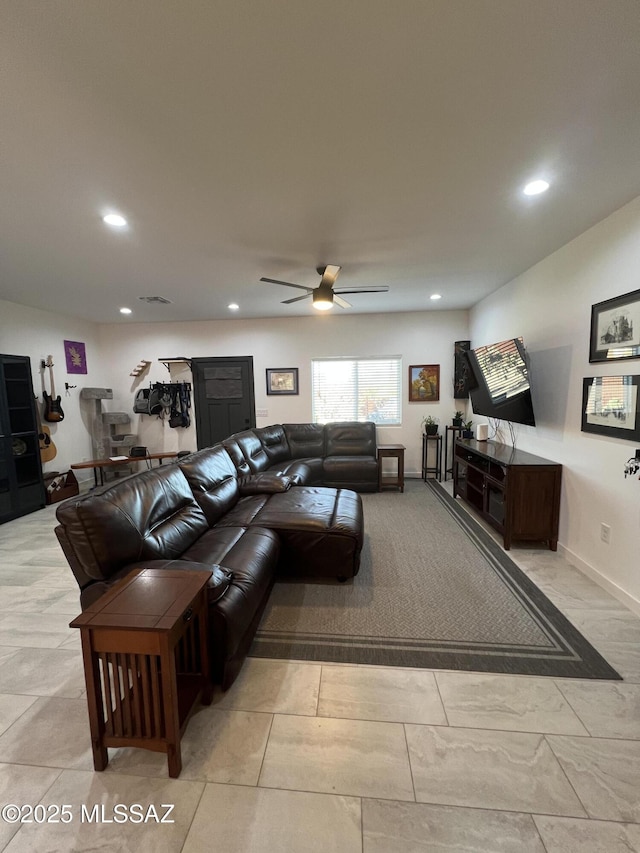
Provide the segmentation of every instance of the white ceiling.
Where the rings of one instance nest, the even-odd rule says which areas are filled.
[[[229,317],[228,302],[240,303],[239,318],[312,314],[310,299],[286,307],[280,302],[300,292],[258,280],[264,276],[317,286],[317,264],[343,265],[338,287],[389,285],[390,293],[350,296],[352,313],[431,309],[430,293],[442,293],[437,309],[467,308],[640,194],[640,2],[634,0],[147,0],[0,0],[0,178],[0,298],[101,322],[184,320]],[[527,199],[520,194],[524,182],[544,176],[553,184],[547,195]],[[100,219],[110,209],[123,213],[131,227],[115,234]],[[172,301],[171,306],[145,305],[137,297],[160,295]],[[117,313],[122,304],[134,309],[129,320]]]

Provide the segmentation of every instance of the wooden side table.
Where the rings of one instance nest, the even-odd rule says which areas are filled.
[[[402,493],[404,490],[404,456],[405,446],[398,444],[386,444],[377,446],[378,472],[378,490],[381,491],[385,488],[398,488]],[[383,476],[382,471],[382,461],[386,458],[395,458],[397,461],[397,472],[395,476]]]
[[[81,634],[94,765],[96,771],[104,770],[108,762],[108,747],[139,747],[167,753],[169,777],[177,777],[182,769],[180,739],[196,700],[200,698],[203,704],[210,704],[212,699],[207,638],[207,586],[211,573],[204,571],[188,571],[144,569],[134,571],[69,624],[80,629]]]

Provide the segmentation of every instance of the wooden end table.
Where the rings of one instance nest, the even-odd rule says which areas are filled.
[[[182,770],[180,739],[196,701],[209,705],[212,700],[207,638],[207,586],[211,573],[204,571],[188,571],[144,569],[135,570],[70,623],[70,627],[79,628],[81,633],[94,766],[97,771],[104,770],[108,762],[108,747],[139,747],[167,753],[169,777],[176,778]]]
[[[386,488],[396,488],[403,492],[404,490],[404,456],[405,446],[400,444],[384,444],[377,447],[378,467],[378,490],[381,491]],[[397,472],[395,476],[383,476],[382,471],[382,460],[386,458],[395,458],[397,461]]]

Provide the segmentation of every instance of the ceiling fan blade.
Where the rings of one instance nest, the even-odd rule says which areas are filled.
[[[386,286],[379,286],[381,287],[363,288],[358,288],[348,289],[342,288],[334,290],[334,293],[345,294],[369,293],[384,292],[388,292],[389,288]]]
[[[322,274],[322,278],[320,283],[320,287],[333,288],[333,285],[341,269],[341,266],[333,265],[326,265]]]
[[[288,286],[296,288],[305,290],[311,292],[313,288],[310,288],[296,284],[279,280],[271,279],[272,278],[261,277],[259,281],[265,282]]]
[[[350,303],[334,292],[333,300],[335,304],[336,304],[342,308],[348,308],[352,307],[351,303]]]
[[[281,304],[291,304],[302,300],[307,298],[311,296],[312,292],[311,289],[309,292],[301,296],[296,297],[288,300],[283,301]]]

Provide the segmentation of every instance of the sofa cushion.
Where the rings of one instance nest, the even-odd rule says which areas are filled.
[[[64,527],[67,543],[89,577],[96,580],[106,580],[128,564],[143,560],[177,558],[209,528],[203,512],[194,499],[187,479],[178,465],[174,463],[149,470],[115,483],[97,489],[82,497],[69,500],[58,507],[56,514],[59,521]]]
[[[323,485],[338,488],[346,488],[361,491],[378,491],[378,464],[375,457],[356,455],[354,456],[328,456],[323,461]]]
[[[251,430],[247,430],[242,432],[234,434],[232,437],[236,442],[240,448],[246,461],[249,465],[251,473],[259,473],[267,469],[271,463],[269,458],[258,436]]]
[[[337,422],[325,424],[325,457],[336,456],[372,456],[375,460],[377,452],[375,423],[370,422]]]
[[[241,449],[234,437],[233,436],[223,440],[222,445],[228,453],[234,464],[237,473],[241,475],[247,475],[252,473],[252,470]]]
[[[267,502],[271,496],[265,493],[250,495],[241,498],[233,509],[220,518],[216,527],[223,526],[241,527],[249,525]]]
[[[185,560],[217,563],[233,573],[232,583],[223,597],[211,605],[209,612],[210,628],[210,651],[213,678],[226,689],[235,676],[255,630],[257,621],[273,584],[280,548],[279,538],[273,531],[256,527],[250,529],[218,526],[204,534],[183,556]],[[235,663],[230,665],[230,661],[235,659]]]
[[[251,524],[277,531],[281,542],[281,555],[278,571],[298,576],[351,577],[358,571],[363,540],[363,515],[361,498],[356,492],[344,489],[300,486],[271,496],[260,511],[254,517]]]
[[[285,432],[282,425],[278,424],[265,427],[255,428],[253,431],[260,441],[268,457],[271,466],[278,462],[290,460],[291,456]]]
[[[224,515],[235,506],[240,497],[237,470],[228,452],[223,446],[219,444],[191,454],[177,463],[185,476],[197,502],[204,512],[208,525],[213,525]]]
[[[324,425],[315,423],[303,423],[299,424],[284,424],[283,427],[290,450],[290,455],[292,459],[297,459],[318,457],[322,458],[324,455]]]

